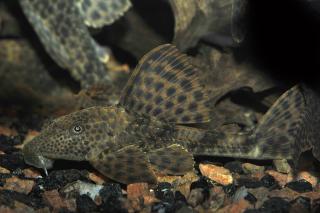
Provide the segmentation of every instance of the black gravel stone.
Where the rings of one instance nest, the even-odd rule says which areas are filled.
[[[311,183],[308,182],[302,179],[303,180],[294,181],[290,182],[285,186],[291,189],[300,193],[312,191],[313,189]]]
[[[45,205],[42,199],[43,198],[36,197],[13,191],[7,190],[2,190],[0,194],[0,206],[2,205],[12,207],[14,207],[14,201],[18,201],[32,207],[36,209],[43,208],[45,207]]]
[[[0,135],[0,150],[8,154],[12,154],[10,153],[15,152],[19,150],[13,146],[23,143],[20,136],[9,137],[2,135]]]
[[[187,199],[186,198],[180,191],[176,191],[174,195],[174,198],[175,202],[180,202],[187,203]]]
[[[157,187],[156,187],[154,191],[155,193],[155,197],[164,202],[171,203],[171,204],[174,203],[174,195],[171,189],[172,189],[172,187],[170,183],[164,182],[160,182],[162,183],[159,183]]]
[[[172,211],[175,212],[185,206],[187,206],[187,200],[183,194],[179,191],[176,191],[174,195],[174,203],[172,207]]]
[[[262,183],[260,180],[256,180],[251,178],[242,177],[244,178],[241,178],[237,179],[237,185],[240,186],[245,186],[247,188],[258,188],[264,185]]]
[[[212,183],[209,181],[208,180],[206,177],[203,176],[201,177],[196,181],[191,183],[190,190],[190,191],[194,189],[199,188],[203,189],[204,200],[205,199],[207,199],[209,197],[210,193],[210,188],[214,187]]]
[[[12,128],[16,129],[19,134],[23,139],[24,137],[27,133],[29,128],[31,128],[31,126],[29,127],[20,120],[17,121],[12,123],[13,124],[9,127]]]
[[[114,183],[107,183],[100,191],[99,193],[102,198],[103,202],[108,202],[109,199],[122,197],[122,190],[120,184]]]
[[[191,183],[190,190],[191,191],[193,189],[197,188],[208,189],[213,187],[213,184],[209,182],[207,178],[202,176],[203,177],[201,177],[196,181]]]
[[[85,195],[81,195],[77,197],[76,202],[77,208],[77,212],[82,213],[84,213],[96,211],[98,210],[98,206],[95,203],[89,196]]]
[[[261,181],[262,185],[263,186],[267,188],[271,188],[272,186],[272,188],[278,185],[276,181],[273,176],[267,174],[268,175],[264,175],[266,176],[262,177],[260,181]]]
[[[178,211],[180,209],[185,206],[184,204],[180,203],[179,204],[175,203],[175,204],[164,202],[157,202],[156,204],[155,202],[151,208],[151,212],[154,213],[174,213]]]
[[[22,169],[26,168],[26,165],[24,161],[23,157],[21,153],[13,153],[11,154],[6,154],[0,155],[0,166],[1,166],[12,171],[13,170],[15,170],[19,168]]]
[[[87,177],[88,176],[88,172],[84,170],[82,171],[77,170],[73,169],[69,169],[71,170],[59,170],[50,172],[50,174],[44,180],[42,179],[39,180],[39,184],[43,184],[43,186],[45,189],[46,190],[51,190],[60,188],[64,186],[69,183],[71,183],[78,180],[87,181],[89,181]]]
[[[312,212],[317,213],[315,212],[320,212],[320,199],[316,199],[318,200],[314,200],[312,203]]]
[[[230,184],[226,186],[223,186],[223,188],[224,192],[228,195],[226,196],[232,197],[235,193],[237,189],[236,185],[232,184]]]
[[[251,204],[255,204],[257,202],[257,198],[252,194],[248,192],[248,194],[243,198],[245,199],[251,203]]]
[[[262,213],[262,211],[255,209],[247,209],[243,212],[246,213]]]
[[[281,198],[277,197],[273,197],[268,200],[264,202],[264,203],[259,210],[259,212],[268,213],[266,212],[275,213],[285,213],[289,212],[290,204],[289,202]]]
[[[67,209],[68,208],[62,207],[64,208],[60,208],[58,212],[59,213],[74,213],[74,212]]]
[[[232,173],[243,174],[244,174],[243,168],[242,167],[241,162],[237,161],[232,161],[227,163],[223,166],[226,168],[232,172]]]
[[[306,197],[299,196],[299,197],[292,201],[291,204],[294,205],[298,205],[301,209],[306,210],[303,212],[310,212],[311,210],[311,199]]]
[[[114,183],[107,183],[100,191],[100,195],[102,199],[102,203],[100,206],[99,211],[104,212],[110,213],[113,212],[125,213],[128,211],[121,206],[123,206],[121,200],[122,197],[123,199],[122,190],[120,184]]]

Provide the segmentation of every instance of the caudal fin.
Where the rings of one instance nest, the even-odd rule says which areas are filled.
[[[297,159],[301,152],[309,148],[310,146],[308,141],[303,133],[306,121],[306,117],[308,109],[303,89],[300,85],[296,85],[282,95],[280,97],[272,106],[262,118],[259,123],[252,137],[256,143],[256,147],[253,153],[256,158],[265,159]]]

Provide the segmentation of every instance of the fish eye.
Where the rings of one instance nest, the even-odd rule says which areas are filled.
[[[82,126],[78,125],[75,125],[73,128],[73,132],[77,134],[81,133],[83,130]]]

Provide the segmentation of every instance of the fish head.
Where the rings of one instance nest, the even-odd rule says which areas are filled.
[[[120,127],[126,126],[125,111],[116,107],[92,107],[77,111],[67,115],[54,119],[44,126],[39,135],[29,142],[24,145],[22,152],[26,163],[36,167],[46,169],[51,168],[55,159],[59,159],[79,161],[87,160],[88,155],[96,154],[100,151],[113,147],[114,147],[114,139]]]

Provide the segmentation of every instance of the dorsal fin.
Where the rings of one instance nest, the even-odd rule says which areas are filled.
[[[208,97],[206,91],[201,85],[198,76],[198,70],[193,67],[189,62],[190,59],[185,55],[180,53],[176,47],[170,44],[166,44],[158,47],[149,52],[142,58],[132,74],[123,92],[119,103],[128,110],[134,111],[138,113],[147,114],[155,117],[159,119],[168,121],[172,123],[179,123],[183,124],[192,123],[200,123],[209,121],[209,114]]]

